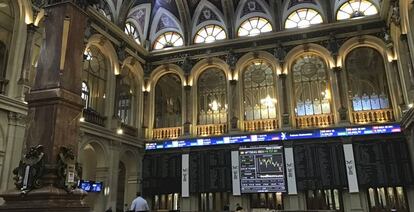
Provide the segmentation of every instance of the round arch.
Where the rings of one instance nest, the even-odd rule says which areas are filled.
[[[326,64],[327,64],[328,68],[332,68],[335,67],[335,62],[329,51],[325,48],[324,47],[317,44],[307,44],[305,45],[301,45],[297,46],[288,52],[285,58],[285,64],[283,68],[283,73],[287,74],[291,74],[290,73],[291,66],[297,57],[304,54],[309,54],[309,53],[318,55],[319,56],[324,59]]]
[[[394,95],[396,88],[394,87],[396,83],[393,83],[394,78],[393,76],[391,63],[396,57],[392,49],[388,48],[384,42],[380,39],[376,37],[372,36],[363,36],[361,37],[354,37],[346,41],[341,47],[339,51],[337,62],[337,66],[343,68],[342,74],[343,82],[346,92],[350,88],[348,88],[346,72],[347,67],[345,62],[347,57],[350,52],[358,48],[362,47],[366,47],[371,48],[377,51],[381,55],[383,59],[388,88],[390,101],[396,118],[400,115],[397,105],[397,95]],[[353,111],[348,110],[350,114]],[[347,106],[350,108],[350,105]],[[348,100],[348,104],[350,104]]]
[[[281,67],[277,59],[273,55],[268,52],[264,51],[260,51],[258,52],[251,52],[244,55],[237,61],[235,68],[233,79],[238,80],[237,87],[240,94],[238,97],[238,102],[241,104],[238,104],[238,116],[241,121],[244,121],[245,106],[244,101],[244,82],[243,75],[245,71],[253,62],[258,61],[263,61],[269,65],[273,72],[274,76],[274,82],[276,83],[274,87],[275,97],[279,103],[280,98],[277,79],[278,81],[279,77],[278,76],[281,72]],[[280,107],[276,106],[276,111],[277,119],[280,120]],[[239,127],[244,128],[244,124]]]
[[[177,65],[171,64],[167,64],[169,65],[163,65],[159,66],[155,69],[152,72],[146,86],[146,91],[151,91],[150,94],[149,109],[150,107],[149,116],[149,123],[148,127],[150,133],[154,127],[155,101],[155,88],[159,79],[163,76],[167,74],[174,74],[178,76],[180,78],[182,86],[182,99],[184,99],[184,86],[187,85],[187,81],[183,70]],[[185,111],[185,104],[181,104],[181,111]],[[185,116],[184,118],[185,113],[182,113],[182,120],[185,120]]]
[[[119,61],[114,47],[110,41],[102,35],[98,34],[94,34],[89,38],[85,49],[87,49],[92,45],[93,45],[99,48],[104,55],[108,58],[110,62],[111,68],[114,72],[113,73],[114,75],[118,75],[120,73],[120,69],[118,61]]]
[[[322,17],[324,23],[326,22],[327,18],[326,12],[323,8],[321,4],[317,1],[316,0],[315,4],[311,3],[300,3],[290,7],[290,1],[286,1],[282,7],[283,8],[284,8],[281,21],[281,27],[282,25],[284,29],[286,20],[292,12],[293,12],[300,9],[312,9],[318,12]]]
[[[233,75],[232,79],[237,80],[242,77],[243,72],[247,65],[253,61],[258,60],[263,60],[270,64],[275,74],[280,74],[281,68],[280,64],[276,62],[277,60],[273,55],[267,52],[263,51],[258,51],[260,52],[250,52],[244,55],[237,61]]]
[[[218,58],[213,58],[203,59],[193,66],[191,73],[188,80],[188,85],[192,85],[192,98],[193,96],[192,103],[192,121],[193,125],[197,125],[198,103],[198,80],[201,74],[205,71],[210,68],[216,68],[222,71],[225,76],[226,80],[227,100],[228,101],[230,101],[229,94],[228,96],[230,89],[229,84],[229,80],[233,80],[232,75],[229,65],[224,61]],[[195,128],[192,129],[196,130]]]

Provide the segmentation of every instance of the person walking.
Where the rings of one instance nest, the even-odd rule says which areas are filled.
[[[131,204],[130,211],[135,212],[145,212],[150,210],[148,204],[146,200],[142,197],[140,192],[137,192],[136,195],[137,197],[133,200]]]

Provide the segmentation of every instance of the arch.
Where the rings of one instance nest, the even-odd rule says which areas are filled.
[[[193,39],[197,32],[203,27],[209,25],[218,25],[224,29],[226,33],[227,34],[228,34],[226,24],[225,26],[224,16],[220,10],[214,5],[210,2],[206,0],[202,0],[198,5],[195,10],[192,20],[192,29],[191,38]],[[216,20],[208,19],[200,23],[197,23],[201,15],[203,15],[203,9],[206,8],[213,12],[217,17],[220,20]]]
[[[178,65],[172,64],[168,64],[166,65],[162,65],[153,70],[150,76],[145,89],[143,89],[149,92],[150,92],[149,105],[150,105],[149,116],[149,123],[148,127],[151,131],[152,130],[154,126],[155,108],[155,87],[159,79],[163,76],[170,73],[178,75],[181,81],[182,85],[182,99],[184,99],[184,86],[187,85],[187,81],[183,71]],[[185,104],[182,104],[181,111],[185,111]],[[184,116],[181,120],[185,120]],[[183,117],[185,113],[182,112]]]
[[[339,0],[335,2],[334,9],[334,16],[336,20],[336,16],[339,9],[343,4],[349,1],[350,0]],[[379,12],[379,10],[378,8],[380,8],[380,4],[378,0],[367,0],[374,4],[374,6],[376,6]]]
[[[373,36],[367,35],[363,35],[365,36],[358,37],[354,37],[347,40],[340,48],[338,52],[338,58],[337,56],[336,66],[341,67],[343,66],[346,56],[349,52],[356,48],[361,47],[370,47],[375,49],[382,54],[384,58],[384,62],[387,61],[389,62],[395,59],[394,53],[391,49],[387,48],[386,44],[379,38]]]
[[[114,72],[113,73],[114,75],[118,75],[120,73],[120,69],[118,61],[118,57],[115,49],[111,42],[105,37],[103,35],[97,34],[93,34],[88,40],[85,50],[89,48],[92,44],[93,45],[100,49],[103,54],[109,59],[111,68]]]
[[[178,75],[180,78],[183,86],[187,85],[187,81],[183,70],[178,65],[172,64],[166,64],[168,65],[163,65],[159,66],[153,70],[149,78],[148,87],[146,88],[150,88],[146,91],[154,90],[156,85],[158,81],[162,76],[166,74],[171,73]]]
[[[95,166],[95,170],[97,168],[108,167],[109,165],[107,160],[108,156],[108,151],[105,146],[105,145],[102,141],[94,139],[90,139],[82,142],[79,149],[79,154],[78,161],[83,164],[82,162],[96,162]],[[94,153],[95,155],[88,154],[84,154],[86,150],[87,153]],[[92,176],[91,173],[87,173],[90,174],[87,176]],[[91,165],[95,165],[93,164],[88,164]],[[94,177],[96,177],[96,172],[95,175]],[[95,157],[93,158],[90,157]],[[83,175],[85,174],[84,172]],[[93,180],[95,179],[90,179]]]
[[[126,20],[129,21],[133,22],[137,27],[139,34],[140,32],[141,43],[144,43],[148,36],[148,32],[149,28],[151,11],[151,4],[149,3],[143,3],[145,4],[140,4],[136,6],[129,10],[128,15]]]
[[[299,3],[292,6],[291,4],[290,6],[291,1],[286,1],[282,7],[283,8],[282,21],[282,26],[284,26],[286,20],[291,13],[299,9],[306,9],[306,8],[315,10],[316,11],[322,16],[323,22],[326,22],[327,18],[326,12],[325,11],[319,1],[314,1],[314,3]]]
[[[237,80],[241,77],[243,73],[242,73],[248,64],[255,60],[263,60],[265,61],[272,66],[272,68],[276,75],[280,74],[281,72],[281,68],[280,64],[275,61],[278,61],[273,55],[268,52],[264,51],[260,51],[258,52],[251,52],[247,53],[244,55],[237,61],[232,79]]]
[[[151,26],[150,33],[150,42],[152,46],[154,42],[154,41],[163,33],[171,31],[179,33],[182,36],[184,36],[183,29],[181,25],[181,23],[178,18],[173,15],[172,13],[167,10],[163,8],[159,8],[153,19]],[[158,30],[158,26],[160,23],[161,20],[166,27]],[[167,22],[169,24],[167,24],[163,22]],[[185,37],[182,38],[185,40]]]
[[[397,105],[397,98],[395,94],[395,84],[392,80],[396,80],[393,75],[391,66],[390,62],[395,59],[394,53],[391,48],[387,48],[386,44],[380,39],[376,37],[372,36],[362,36],[360,37],[354,37],[346,41],[341,47],[339,51],[337,62],[337,67],[343,67],[344,71],[342,73],[343,78],[347,80],[343,83],[345,88],[343,88],[347,91],[349,90],[347,73],[346,60],[349,53],[358,48],[362,47],[366,47],[371,48],[378,52],[382,56],[386,79],[387,87],[389,94],[388,98],[394,115],[394,119],[400,115]],[[351,108],[351,102],[347,98],[348,108]],[[349,110],[350,116],[353,110]]]
[[[231,80],[233,79],[231,71],[229,65],[224,61],[218,58],[214,57],[212,58],[204,59],[200,61],[194,65],[188,78],[188,85],[193,86],[195,86],[197,80],[200,74],[204,71],[209,68],[217,68],[223,71],[224,71],[227,80]]]
[[[241,102],[238,106],[238,112],[239,119],[243,121],[247,121],[263,119],[276,119],[280,120],[280,111],[278,106],[280,101],[279,91],[278,86],[278,75],[280,74],[281,70],[280,64],[279,64],[274,56],[268,52],[264,51],[260,51],[258,52],[251,52],[244,55],[237,61],[233,79],[237,79],[239,82],[237,83],[238,91],[240,91],[240,95],[238,97],[238,102]],[[250,105],[250,107],[246,107],[245,96],[246,98],[245,87],[245,78],[244,80],[245,73],[253,64],[253,63],[258,61],[262,62],[267,65],[272,69],[273,75],[273,88],[271,91],[267,91],[269,97],[273,99],[275,106],[275,108],[272,106],[266,108],[267,114],[270,117],[263,117],[262,115],[258,115],[259,119],[255,118],[253,119],[249,118],[249,115],[245,116],[245,114],[256,114],[257,110],[261,111],[262,107],[256,109],[255,105]],[[244,124],[240,127],[245,130],[246,125]],[[275,123],[274,128],[279,124]],[[274,111],[273,116],[271,111]],[[261,128],[256,130],[262,130]],[[255,117],[255,115],[252,116]]]
[[[288,74],[290,74],[288,70],[291,70],[291,66],[292,64],[298,56],[303,55],[301,54],[312,53],[318,55],[325,60],[325,62],[328,66],[328,68],[332,68],[335,67],[335,62],[329,51],[324,47],[317,44],[310,43],[312,44],[309,44],[301,45],[297,46],[288,52],[285,58],[285,64],[286,64],[283,68],[283,73]]]
[[[234,32],[237,32],[241,24],[248,19],[254,17],[261,17],[267,19],[271,24],[273,29],[275,29],[275,25],[274,18],[273,19],[274,14],[269,10],[270,6],[264,1],[250,1],[253,2],[260,4],[258,5],[264,10],[262,11],[256,10],[256,9],[246,14],[242,14],[243,10],[243,9],[248,1],[249,0],[241,0],[238,5],[236,9],[235,14],[236,18],[234,24]]]

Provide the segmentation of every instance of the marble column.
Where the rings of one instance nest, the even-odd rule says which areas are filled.
[[[76,157],[79,126],[79,118],[83,107],[80,95],[81,89],[82,58],[84,46],[84,36],[87,20],[87,15],[79,6],[87,5],[78,5],[70,1],[49,1],[50,5],[46,6],[45,31],[45,37],[37,68],[37,76],[31,93],[26,96],[29,108],[25,141],[26,147],[26,153],[21,162],[17,173],[18,181],[16,182],[17,188],[0,195],[4,198],[5,202],[0,211],[15,212],[50,211],[58,211],[62,212],[71,211],[85,212],[90,210],[82,201],[86,194],[83,190],[75,189],[77,176]],[[79,0],[75,2],[80,4]]]
[[[340,67],[335,67],[334,66],[333,71],[335,74],[338,88],[339,96],[339,102],[340,102],[338,110],[339,116],[339,121],[342,122],[347,122],[349,121],[347,113],[347,95],[342,82],[342,75],[341,77],[342,72],[342,68]]]
[[[185,87],[184,85],[185,97],[185,115],[184,132],[184,136],[189,136],[191,133],[191,124],[192,117],[191,96],[191,90],[192,86],[188,85],[186,85]]]
[[[149,115],[149,105],[150,107],[149,100],[149,92],[147,91],[143,91],[143,109],[142,124],[142,128],[144,136],[144,138],[149,138],[153,136],[151,135],[149,135]]]
[[[288,99],[288,91],[286,83],[287,75],[283,73],[279,75],[280,81],[281,79],[282,97],[282,127],[289,127],[291,126],[290,121],[290,117]]]
[[[26,93],[28,93],[30,89],[29,79],[30,75],[30,72],[32,68],[32,57],[34,36],[38,28],[38,27],[33,24],[29,24],[28,26],[27,24],[27,34],[26,41],[25,50],[23,58],[23,65],[22,69],[20,73],[20,77],[17,84],[18,84],[18,94],[17,98],[23,101]]]
[[[14,187],[13,180],[13,172],[12,174],[13,169],[19,165],[19,160],[21,159],[23,146],[26,116],[26,115],[13,112],[9,112],[8,116],[8,120],[7,137],[5,151],[6,152],[4,160],[4,165],[1,177],[0,190],[3,191],[9,190]]]
[[[237,117],[239,105],[240,104],[237,100],[237,85],[238,81],[236,80],[230,80],[230,84],[229,103],[228,111],[229,119],[229,124],[230,122],[229,129],[231,131],[239,131],[239,125],[238,127],[239,118]]]

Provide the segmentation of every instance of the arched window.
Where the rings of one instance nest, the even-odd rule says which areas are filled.
[[[173,31],[164,33],[157,38],[154,43],[154,49],[157,50],[167,48],[182,46],[184,44],[182,36],[179,33],[175,32],[171,32]]]
[[[277,99],[276,101],[275,78],[274,73],[272,69],[268,64],[261,61],[254,62],[246,68],[243,74],[244,117],[246,121],[247,120],[273,119],[277,118],[277,112],[276,108]]]
[[[117,114],[120,119],[121,119],[122,123],[132,126],[134,126],[134,103],[136,90],[135,81],[134,77],[130,69],[125,67],[122,73],[122,74],[117,76]]]
[[[196,34],[196,35],[194,39],[194,43],[209,43],[213,42],[217,40],[222,40],[227,38],[226,34],[224,30],[221,26],[215,25],[209,25],[202,27]]]
[[[391,108],[388,91],[388,87],[384,63],[383,57],[379,52],[372,48],[366,47],[358,47],[350,52],[346,57],[345,64],[348,77],[348,91],[353,111],[362,111],[386,109]]]
[[[197,86],[198,84],[198,124],[202,125],[211,124],[218,124],[227,122],[227,98],[226,79],[225,75],[223,71],[215,68],[211,68],[206,70],[199,76]]]
[[[262,33],[270,32],[272,31],[272,27],[270,23],[267,19],[260,17],[252,17],[243,22],[240,26],[238,30],[238,36],[242,37],[243,36],[254,36],[258,35]]]
[[[89,98],[90,94],[89,92],[89,88],[87,84],[87,82],[83,81],[82,84],[81,97],[84,103],[86,109],[87,108],[89,107]]]
[[[163,76],[158,80],[155,89],[155,115],[154,128],[160,128],[175,127],[182,126],[182,83],[180,77],[175,74],[170,73]]]
[[[325,62],[321,57],[311,54],[305,54],[296,59],[292,64],[293,84],[295,99],[295,112],[296,116],[310,116],[324,114],[331,114],[331,91],[329,83],[328,70]]]
[[[90,46],[86,51],[84,58],[83,66],[82,79],[83,81],[88,83],[89,93],[89,99],[88,108],[92,109],[101,114],[104,114],[105,106],[106,90],[106,86],[108,70],[108,63],[107,59],[103,54],[99,48],[95,46]]]
[[[315,10],[307,8],[302,8],[304,9],[299,9],[291,13],[288,17],[285,23],[285,27],[286,29],[293,28],[303,28],[308,27],[312,25],[323,23],[323,21],[322,17],[319,12]]]
[[[138,44],[140,44],[140,40],[139,35],[137,29],[133,23],[127,22],[125,25],[125,27],[124,32],[129,36],[135,40]]]
[[[375,5],[369,1],[367,0],[350,0],[343,4],[339,9],[336,16],[337,20],[342,20],[356,18],[366,16],[374,15],[378,13],[378,11]]]

